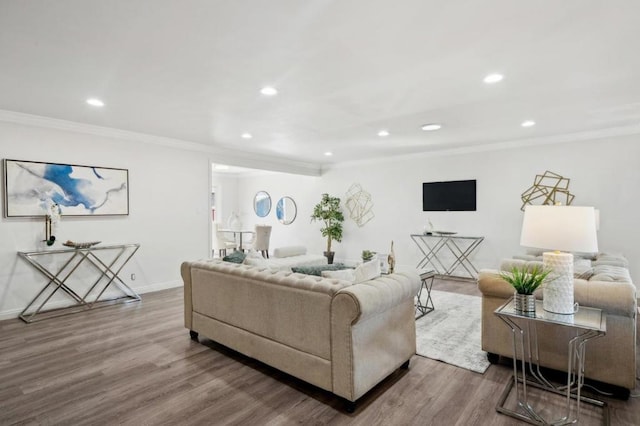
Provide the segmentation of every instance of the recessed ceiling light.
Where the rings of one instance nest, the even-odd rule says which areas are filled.
[[[432,123],[430,124],[426,124],[421,127],[423,131],[433,131],[438,130],[442,128],[442,125],[436,123]]]
[[[98,107],[102,107],[104,106],[104,102],[99,99],[95,98],[90,98],[86,100],[86,103],[92,106]]]
[[[228,170],[229,168],[229,166],[227,165],[222,165],[216,164],[215,166],[214,164],[214,169],[219,170]]]
[[[252,134],[245,132],[246,133],[242,133],[241,137],[244,139],[250,139],[252,138]]]
[[[493,84],[501,81],[504,77],[502,74],[494,73],[486,76],[483,81],[488,84]]]
[[[327,151],[329,152],[325,152],[324,155],[327,156],[332,156],[333,154],[334,153]]]
[[[275,88],[268,86],[264,87],[260,90],[261,95],[262,94],[268,96],[273,96],[277,94],[278,92]]]
[[[385,137],[390,135],[389,131],[385,130],[381,130],[376,134],[381,137]]]
[[[534,121],[530,120],[525,120],[527,121],[523,121],[521,124],[522,127],[531,127],[535,125],[536,123]]]

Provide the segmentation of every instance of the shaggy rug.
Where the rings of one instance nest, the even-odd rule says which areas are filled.
[[[481,297],[472,296],[433,290],[431,294],[435,310],[416,321],[417,347],[417,354],[483,374],[489,366],[485,351],[481,351]],[[426,291],[422,296],[426,299]]]

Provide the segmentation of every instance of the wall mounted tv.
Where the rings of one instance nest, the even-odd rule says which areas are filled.
[[[429,182],[423,183],[423,211],[476,211],[476,180],[461,180],[457,181]]]

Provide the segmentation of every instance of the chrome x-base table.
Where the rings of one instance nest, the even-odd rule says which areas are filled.
[[[421,318],[434,310],[434,306],[433,301],[431,296],[431,292],[434,280],[436,275],[435,271],[431,270],[432,271],[427,271],[420,274],[421,285],[417,295],[416,306],[416,315],[415,320]],[[425,302],[422,304],[421,297],[425,290],[427,295]]]
[[[478,271],[471,261],[470,256],[478,247],[484,239],[484,237],[459,236],[452,233],[435,233],[431,234],[412,234],[411,237],[424,256],[418,263],[416,269],[433,268],[439,276],[452,277],[470,279],[476,279]],[[467,276],[458,276],[454,275],[455,270],[461,268],[463,269]]]
[[[496,407],[496,411],[535,425],[564,425],[578,423],[580,415],[580,401],[603,408],[603,424],[609,425],[608,407],[605,402],[581,395],[581,389],[584,383],[584,367],[587,341],[606,335],[606,314],[599,309],[580,306],[577,312],[571,315],[555,314],[544,311],[542,301],[536,300],[536,313],[529,316],[516,313],[513,298],[495,310],[495,314],[511,329],[513,340],[513,376],[506,386]],[[575,337],[568,342],[567,385],[563,386],[554,385],[544,377],[540,369],[537,330],[537,324],[551,324],[575,330]],[[529,386],[565,396],[566,400],[565,415],[555,420],[546,420],[534,410],[528,399],[528,390]],[[517,401],[517,411],[505,408],[505,403],[511,391],[515,386]],[[575,409],[572,409],[572,400],[575,400]],[[520,374],[518,374],[518,362],[520,362]]]
[[[96,304],[100,306],[117,302],[140,301],[141,297],[126,284],[118,275],[122,269],[139,249],[140,244],[124,244],[120,245],[108,245],[83,248],[50,249],[30,251],[19,251],[17,254],[46,277],[48,281],[40,291],[19,315],[23,321],[30,323],[44,318],[34,318],[39,314],[52,313],[45,318],[67,314],[93,308]],[[72,288],[69,279],[85,261],[94,267],[99,273],[98,277],[82,296]],[[42,310],[58,290],[70,297],[76,304],[57,309]],[[59,268],[53,271],[39,259],[45,256],[59,257],[69,255]],[[99,300],[105,291],[112,285],[120,291],[123,295],[119,297]],[[110,260],[104,261],[107,253],[114,255]]]

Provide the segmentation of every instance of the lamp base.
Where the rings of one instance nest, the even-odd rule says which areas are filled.
[[[543,289],[543,310],[558,314],[574,314],[576,309],[574,302],[573,269],[573,255],[570,253],[556,252],[545,252],[543,255],[543,266],[545,270],[552,270]]]

